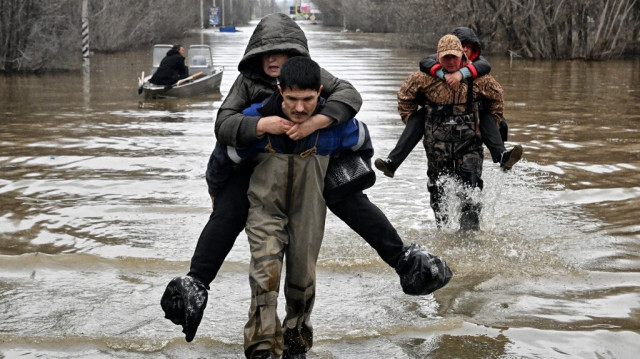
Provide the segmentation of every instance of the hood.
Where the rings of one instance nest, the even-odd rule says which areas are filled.
[[[470,61],[471,61],[481,55],[481,51],[482,47],[480,42],[477,36],[474,31],[470,28],[466,27],[459,27],[454,29],[451,33],[460,39],[461,43],[473,43],[478,47],[478,51],[472,55]]]
[[[254,79],[262,79],[272,81],[262,72],[261,56],[266,53],[276,51],[287,52],[295,56],[310,56],[309,54],[306,36],[300,27],[287,15],[280,13],[276,13],[265,16],[257,25],[251,37],[247,46],[243,57],[238,66],[238,70],[245,76]]]
[[[170,56],[174,55],[179,54],[178,50],[172,49],[170,49],[166,54],[166,56]]]

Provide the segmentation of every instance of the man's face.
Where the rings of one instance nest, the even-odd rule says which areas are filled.
[[[449,54],[438,58],[441,65],[447,72],[452,73],[460,69],[462,64],[462,57],[458,57],[454,55]]]
[[[281,68],[284,63],[289,57],[288,53],[281,52],[277,52],[273,53],[266,54],[262,56],[262,60],[263,70],[265,74],[273,78],[279,77]]]
[[[308,119],[313,113],[317,105],[320,92],[321,92],[322,86],[317,90],[307,89],[303,90],[296,88],[292,89],[287,87],[283,89],[279,86],[279,89],[283,97],[282,110],[289,120],[295,123],[301,123]]]

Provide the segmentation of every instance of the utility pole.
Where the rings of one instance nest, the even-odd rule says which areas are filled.
[[[82,55],[84,59],[88,59],[90,54],[89,43],[89,32],[88,9],[88,0],[83,0],[82,5]]]
[[[88,0],[83,0],[82,3],[81,15],[82,19],[82,46],[83,68],[83,95],[85,106],[88,109],[90,105],[90,62],[89,55],[90,57],[89,38]]]

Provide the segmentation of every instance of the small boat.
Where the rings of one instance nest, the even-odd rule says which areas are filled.
[[[224,71],[223,67],[214,67],[210,47],[206,45],[190,45],[187,55],[187,63],[189,70],[189,77],[183,79],[172,85],[157,85],[149,82],[151,75],[145,77],[143,71],[138,81],[138,94],[144,93],[145,98],[181,98],[210,93],[219,93],[222,76]],[[154,46],[152,64],[152,74],[155,72],[168,51],[171,49],[172,45],[159,44]]]

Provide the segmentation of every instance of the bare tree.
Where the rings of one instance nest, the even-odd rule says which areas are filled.
[[[0,0],[0,70],[7,72],[26,71],[67,70],[80,68],[82,62],[81,53],[81,2],[77,0]],[[92,51],[118,51],[155,42],[168,41],[183,35],[186,30],[200,27],[200,0],[89,0],[90,42]],[[249,19],[252,0],[233,0],[233,10],[226,20],[231,24],[245,24]]]
[[[458,26],[470,26],[483,41],[486,51],[512,51],[529,58],[558,58],[605,59],[621,55],[629,49],[639,51],[640,11],[639,0],[460,0],[453,2],[445,0],[314,0],[320,9],[329,13],[324,16],[325,22],[334,24],[342,19],[347,29],[374,32],[392,32],[400,34],[398,44],[413,47],[431,47],[438,36]]]
[[[80,39],[80,16],[73,17],[69,14],[81,12],[79,2],[71,0],[46,1],[28,0],[0,0],[0,65],[0,69],[6,71],[26,71],[56,69],[71,69],[79,67],[81,63],[80,55],[75,59],[69,58],[68,53],[80,53],[81,49]]]
[[[162,41],[182,35],[186,30],[199,27],[200,23],[200,1],[150,0],[124,1],[100,0],[90,0],[90,21],[92,29],[90,42],[94,51],[115,51],[150,43]]]

